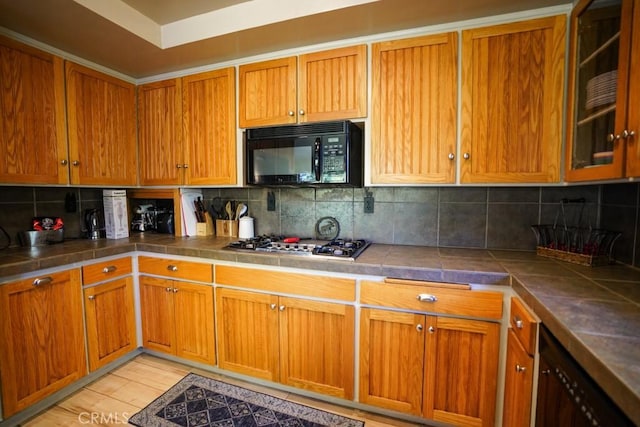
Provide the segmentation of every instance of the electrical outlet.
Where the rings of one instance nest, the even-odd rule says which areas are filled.
[[[276,209],[276,202],[275,193],[271,191],[267,193],[267,211],[275,211]]]
[[[364,197],[364,213],[374,213],[374,198],[373,196],[369,194]]]

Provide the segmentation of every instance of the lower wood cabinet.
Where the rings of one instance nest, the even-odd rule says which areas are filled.
[[[86,374],[86,364],[83,331],[81,282],[79,269],[73,269],[17,281],[0,286],[0,362],[3,416],[6,418],[22,410],[81,378]]]
[[[500,319],[502,311],[502,294],[497,292],[462,290],[413,285],[389,285],[384,283],[362,282],[361,287],[361,302],[366,305],[375,304],[383,307],[362,307],[360,324],[359,393],[360,402],[459,426],[493,426],[495,422],[500,326],[497,322],[441,316],[439,312],[458,311],[461,316],[477,310],[484,310],[489,318]]]
[[[216,364],[215,352],[213,288],[209,285],[191,283],[169,279],[144,276],[139,276],[143,344],[145,348],[172,354],[187,359],[208,364]]]
[[[353,306],[339,303],[326,302],[232,289],[218,288],[216,292],[216,314],[217,318],[219,367],[233,371],[344,399],[353,399],[355,310]]]

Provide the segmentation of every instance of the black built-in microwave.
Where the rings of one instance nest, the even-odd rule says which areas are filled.
[[[360,126],[350,121],[339,121],[246,129],[245,136],[246,179],[247,185],[277,186],[336,186],[363,187],[363,132]]]

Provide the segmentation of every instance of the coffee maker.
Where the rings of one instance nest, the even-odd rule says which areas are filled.
[[[84,222],[87,235],[87,238],[94,240],[100,238],[100,220],[97,208],[85,210],[84,218]]]

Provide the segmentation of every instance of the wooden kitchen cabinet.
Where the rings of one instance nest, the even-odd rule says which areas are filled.
[[[22,184],[68,184],[67,147],[64,98],[64,66],[61,58],[4,37],[0,35],[0,126],[0,182]]]
[[[137,185],[136,136],[136,105],[134,84],[119,79],[71,62],[65,62],[67,95],[66,99],[71,183],[77,185]]]
[[[272,293],[258,292],[253,290],[269,290],[279,291],[287,286],[290,294],[294,286],[302,285],[302,295],[313,288],[314,283],[320,283],[319,298],[326,291],[331,293],[330,288],[341,288],[337,295],[354,294],[355,284],[353,280],[281,272],[265,271],[255,289],[251,283],[255,272],[261,270],[221,266],[216,266],[216,283],[253,288],[252,290],[216,288],[216,317],[218,326],[219,364],[220,368],[340,398],[353,399],[354,365],[355,309],[352,305],[341,303],[280,296]],[[305,287],[305,278],[309,279],[310,287]],[[353,288],[345,293],[344,286]]]
[[[0,287],[0,343],[0,361],[3,417],[7,418],[81,378],[86,374],[86,364],[83,334],[82,303],[80,269],[71,269],[4,284]]]
[[[457,32],[413,38],[372,44],[372,145],[371,152],[372,166],[371,179],[373,184],[455,183],[457,132],[456,128],[457,106]]]
[[[189,283],[184,280],[212,282],[212,270],[209,264],[186,261],[179,261],[141,256],[139,260],[139,280],[143,346],[149,349],[172,354],[183,358],[213,365],[216,361],[215,353],[213,288],[208,284]],[[170,276],[171,278],[150,277],[146,274]]]
[[[90,371],[94,371],[103,366],[134,350],[137,346],[133,282],[131,257],[124,257],[119,259],[83,266],[83,282],[85,286],[84,293],[84,300],[88,355]]]
[[[184,154],[186,161],[183,167],[185,173],[184,185],[214,185],[237,184],[236,131],[235,67],[226,68],[182,77],[183,127]]]
[[[137,87],[138,107],[138,147],[140,184],[144,186],[167,185],[180,185],[184,183],[187,164],[182,139],[182,79],[176,78],[142,85]]]
[[[239,66],[239,123],[242,128],[284,124],[359,118],[367,116],[367,106],[366,45],[358,45],[319,52],[243,65]]]
[[[566,17],[561,15],[462,31],[462,82],[460,183],[543,183],[559,181],[563,126],[563,105]]]
[[[502,314],[502,294],[497,292],[439,288],[431,286],[377,283],[365,281],[361,283],[361,303],[366,306],[361,311],[360,334],[360,402],[406,413],[453,425],[470,426],[493,426],[495,421],[500,325],[494,321],[462,319],[439,314],[459,310],[462,317],[481,306],[485,309],[489,319],[499,319]],[[478,291],[478,299],[473,295]]]
[[[637,100],[640,95],[640,0],[621,0],[604,3],[591,0],[580,0],[575,6],[571,15],[571,39],[569,85],[569,104],[567,122],[566,181],[581,181],[640,176],[640,107]]]

